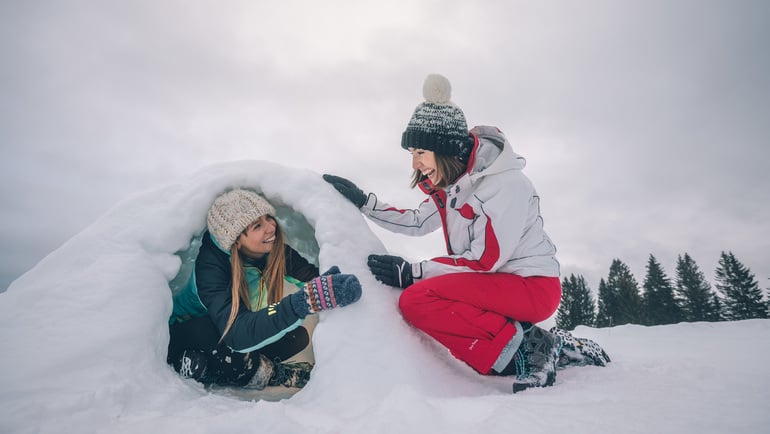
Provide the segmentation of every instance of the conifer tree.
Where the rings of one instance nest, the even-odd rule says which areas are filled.
[[[712,291],[711,299],[712,311],[709,321],[717,322],[718,321],[724,321],[725,319],[723,309],[723,304],[718,294],[714,291]]]
[[[601,281],[599,294],[600,300],[600,317],[597,321],[597,325],[606,326],[620,325],[630,323],[641,324],[642,301],[639,292],[639,286],[628,266],[618,259],[613,259],[608,278],[603,291]]]
[[[718,300],[711,287],[693,259],[686,252],[683,256],[679,256],[677,261],[676,272],[676,290],[677,302],[682,312],[684,320],[689,322],[700,321],[717,321],[721,318]]]
[[[723,312],[725,320],[739,320],[755,318],[767,318],[768,305],[753,273],[738,260],[731,251],[727,253],[722,251],[716,270],[716,286],[723,296]]]
[[[583,276],[571,274],[569,278],[565,277],[562,283],[562,300],[557,312],[556,323],[559,328],[566,330],[572,330],[579,325],[593,326],[596,316],[593,298]]]
[[[768,318],[770,318],[770,288],[765,288],[766,294],[768,294],[767,297],[768,298],[767,305],[767,310],[764,312],[766,313]]]
[[[678,305],[676,303],[673,286],[660,264],[652,254],[650,254],[647,266],[647,271],[643,286],[644,291],[642,298],[644,309],[644,324],[651,325],[672,324],[681,321],[682,315]]]
[[[595,324],[598,327],[609,327],[613,326],[613,317],[615,298],[609,289],[603,277],[602,279],[601,277],[598,289],[598,298],[597,302],[598,308]]]

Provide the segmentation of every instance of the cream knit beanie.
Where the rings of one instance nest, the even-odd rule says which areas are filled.
[[[265,214],[275,215],[275,208],[262,197],[252,191],[241,189],[236,189],[224,193],[217,197],[209,210],[207,220],[208,229],[220,248],[228,252],[240,235],[249,225]]]

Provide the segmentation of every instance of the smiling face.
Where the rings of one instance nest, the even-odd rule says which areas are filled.
[[[412,148],[408,148],[408,149],[412,156],[412,169],[418,171],[424,175],[435,185],[439,185],[441,178],[437,166],[435,152],[422,149]]]
[[[271,251],[276,241],[276,222],[270,215],[263,215],[258,219],[247,227],[245,231],[239,237],[236,242],[239,251],[245,256],[256,259],[261,258]]]

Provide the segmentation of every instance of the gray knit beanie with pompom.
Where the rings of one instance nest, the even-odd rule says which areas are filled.
[[[220,248],[228,252],[240,235],[249,225],[265,214],[275,216],[275,208],[262,197],[252,191],[241,189],[236,189],[224,193],[217,197],[209,210],[207,220],[208,229]]]
[[[451,84],[447,78],[438,74],[431,74],[426,77],[423,86],[423,96],[425,100],[416,107],[406,129],[402,135],[401,147],[405,149],[412,148],[428,150],[440,155],[457,156],[463,162],[467,161],[473,142],[470,136],[463,111],[451,101]]]

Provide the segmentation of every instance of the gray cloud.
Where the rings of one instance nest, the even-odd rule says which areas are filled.
[[[282,4],[82,1],[78,2],[5,2],[0,8],[0,53],[3,60],[0,109],[0,186],[3,258],[0,267],[0,288],[129,194],[173,180],[205,165],[224,160],[265,159],[317,171],[345,174],[400,205],[411,205],[417,196],[408,189],[409,159],[398,146],[400,134],[419,98],[424,74],[440,71],[452,80],[455,101],[463,108],[470,124],[495,124],[507,133],[516,150],[529,158],[528,172],[542,196],[547,228],[557,243],[564,272],[584,273],[594,290],[615,256],[627,261],[641,283],[648,254],[655,253],[671,276],[676,255],[689,251],[710,278],[721,250],[731,250],[755,272],[764,287],[770,274],[770,243],[762,238],[770,227],[770,176],[764,166],[770,155],[770,59],[761,43],[768,40],[769,7],[763,2],[687,1],[547,3],[535,2],[390,2],[324,3],[290,1]],[[415,251],[433,251],[433,239],[415,243]]]

